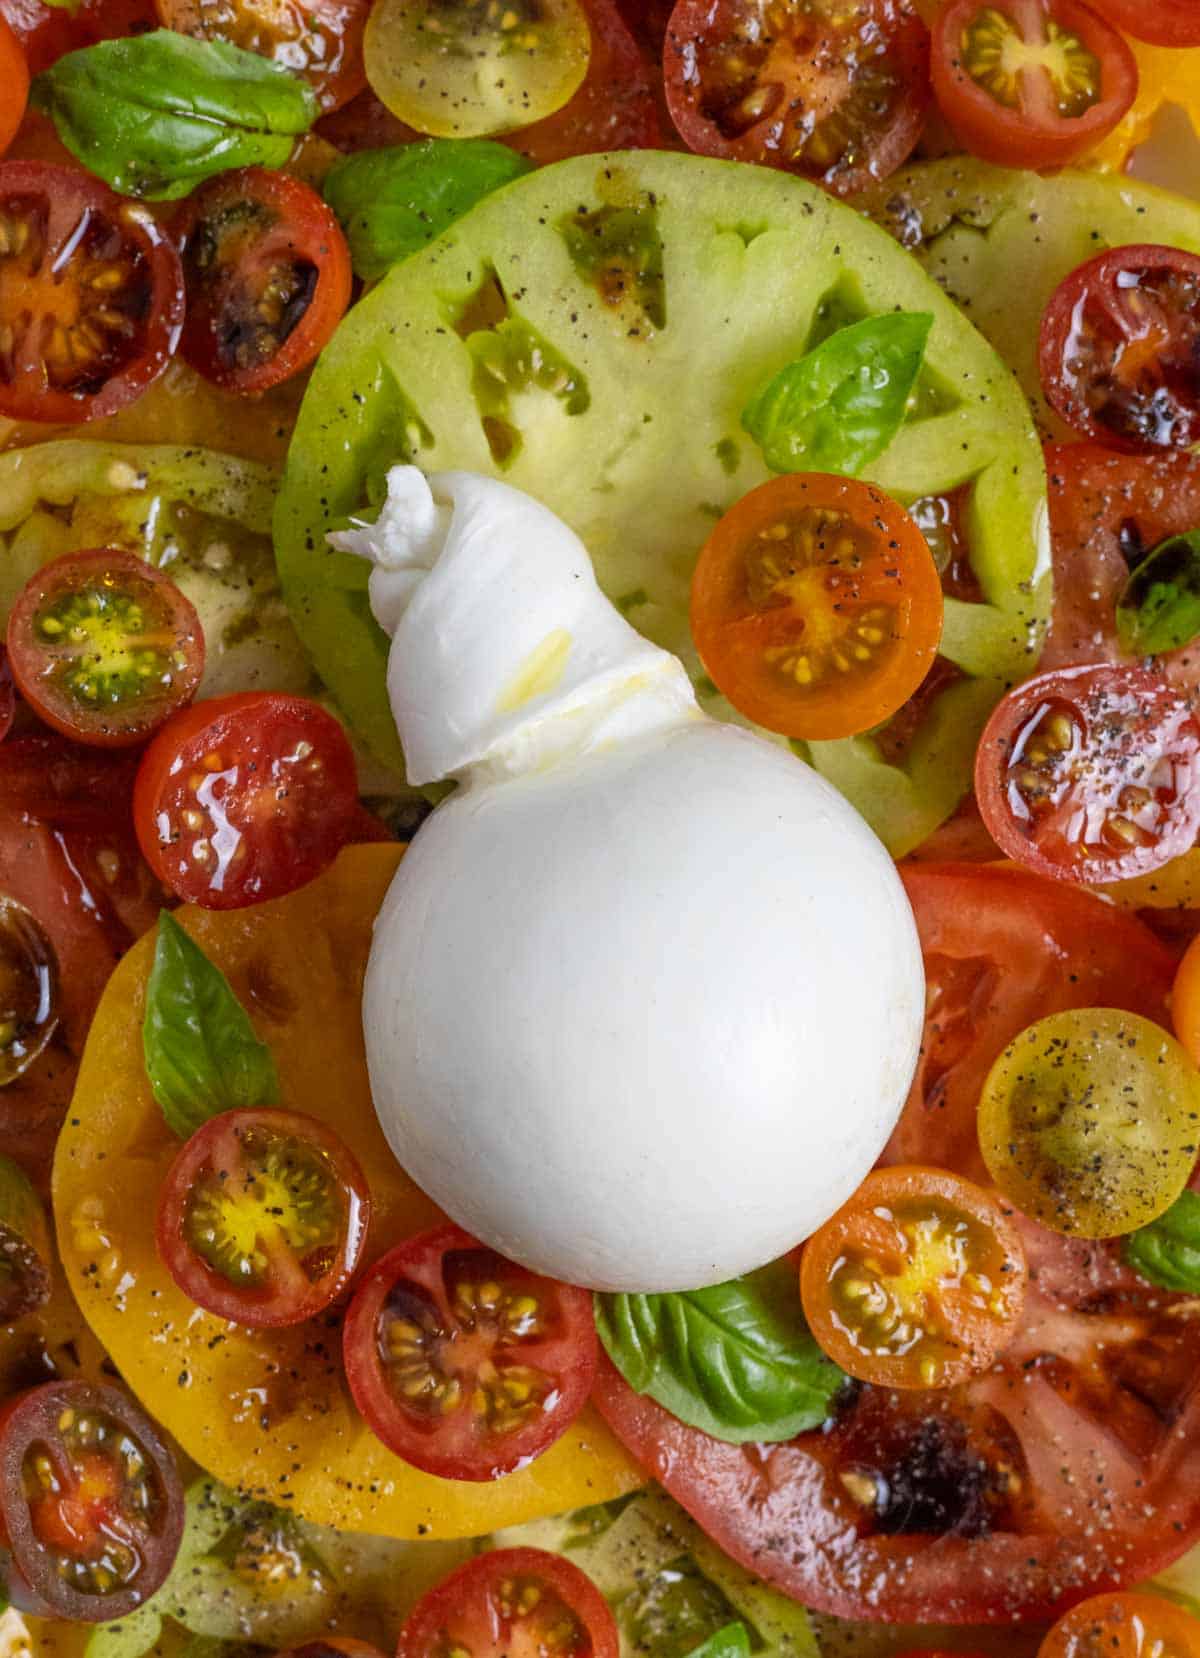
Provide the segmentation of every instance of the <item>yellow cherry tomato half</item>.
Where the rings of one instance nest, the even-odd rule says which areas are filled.
[[[1200,1142],[1200,1071],[1181,1045],[1161,1027],[1136,1015],[1113,1009],[1077,1009],[1052,1015],[1025,1029],[1001,1054],[986,1079],[979,1105],[978,1128],[982,1155],[994,1182],[1017,1207],[1052,1230],[1069,1236],[1104,1238],[1124,1235],[1150,1223],[1172,1205],[1188,1182]]]
[[[1038,1658],[1200,1658],[1200,1621],[1182,1607],[1157,1594],[1115,1593],[1093,1597],[1074,1607],[1052,1627],[1039,1648]]]
[[[367,77],[374,92],[393,114],[418,131],[438,137],[472,137],[507,132],[544,119],[564,106],[583,82],[590,61],[591,35],[581,0],[376,0],[365,29],[364,52]]]

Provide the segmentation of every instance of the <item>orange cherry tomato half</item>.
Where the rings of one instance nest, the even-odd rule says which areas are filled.
[[[30,77],[26,58],[20,42],[2,13],[0,13],[0,84],[4,89],[3,97],[0,101],[0,156],[7,149],[22,121],[28,96]]]
[[[849,1375],[880,1386],[908,1389],[948,1388],[985,1369],[1013,1336],[1022,1310],[1027,1271],[1024,1251],[1012,1210],[988,1191],[948,1171],[918,1166],[899,1166],[873,1172],[844,1207],[805,1244],[801,1260],[801,1294],[807,1321],[821,1347]]]
[[[1038,1658],[1200,1658],[1200,1620],[1160,1594],[1114,1593],[1093,1597],[1074,1607],[1052,1627],[1039,1648]]]
[[[944,600],[937,568],[922,532],[902,508],[873,486],[838,475],[796,473],[777,477],[747,494],[719,521],[700,556],[692,583],[690,618],[695,645],[713,682],[740,712],[763,727],[795,738],[832,739],[867,731],[895,713],[918,688],[934,662],[941,633]]]
[[[1200,1066],[1200,936],[1192,941],[1180,962],[1173,985],[1171,1000],[1172,1023],[1177,1038],[1196,1064]]]
[[[1088,0],[1095,10],[1134,38],[1157,45],[1171,47],[1184,47],[1200,45],[1200,0]]]
[[[260,393],[308,367],[324,347],[348,307],[353,276],[348,245],[335,215],[310,186],[287,174],[256,166],[221,174],[200,187],[184,203],[176,226],[187,292],[187,311],[180,352],[199,373],[223,388],[245,394]]]
[[[402,1628],[395,1658],[452,1658],[461,1653],[473,1658],[618,1658],[620,1643],[613,1615],[599,1590],[580,1569],[564,1557],[531,1547],[487,1552],[467,1562],[421,1598]]]
[[[308,81],[316,93],[323,113],[337,109],[352,99],[367,84],[361,43],[371,0],[153,0],[162,26],[199,39],[226,42],[264,56]]]

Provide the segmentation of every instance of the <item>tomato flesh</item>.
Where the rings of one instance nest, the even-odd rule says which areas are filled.
[[[12,1082],[31,1067],[51,1039],[59,1022],[58,966],[54,950],[41,925],[24,906],[0,892],[0,1087]]]
[[[1186,47],[1200,45],[1200,0],[1153,0],[1152,5],[1140,0],[1090,0],[1095,10],[1133,37],[1162,46]]]
[[[400,1635],[396,1658],[444,1658],[450,1654],[469,1654],[471,1658],[505,1658],[509,1655],[537,1654],[537,1658],[618,1658],[619,1639],[612,1613],[596,1587],[570,1560],[536,1549],[506,1549],[486,1553],[466,1563],[423,1597],[405,1622]]]
[[[1037,1658],[1200,1658],[1200,1621],[1185,1609],[1156,1594],[1133,1594],[1095,1596],[1072,1609],[1053,1627],[1040,1646]]]
[[[8,147],[20,126],[24,113],[29,87],[29,69],[20,42],[2,13],[0,13],[0,83],[5,89],[4,101],[0,106],[0,156]]]

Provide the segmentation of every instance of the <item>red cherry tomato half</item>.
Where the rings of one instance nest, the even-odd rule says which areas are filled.
[[[102,549],[64,555],[41,569],[25,586],[12,609],[6,638],[13,674],[26,701],[48,726],[81,742],[114,747],[136,745],[195,695],[204,669],[204,638],[198,615],[188,599],[164,575],[135,556],[120,550]]]
[[[362,1259],[371,1211],[369,1188],[356,1158],[331,1130],[306,1115],[278,1109],[231,1110],[209,1120],[191,1136],[172,1163],[160,1195],[157,1222],[157,1250],[178,1285],[197,1304],[227,1320],[258,1329],[300,1324],[324,1310],[348,1286]]]
[[[1189,449],[1200,441],[1200,257],[1169,247],[1137,245],[1114,249],[1083,264],[1062,282],[1049,302],[1042,321],[1039,346],[1040,376],[1047,400],[1072,430],[1116,450],[1134,453]]]
[[[1182,47],[1200,45],[1200,0],[1089,0],[1095,10],[1133,37],[1156,45]]]
[[[178,255],[145,206],[121,198],[83,170],[37,161],[0,161],[0,414],[15,420],[76,424],[109,415],[132,401],[160,375],[176,348],[183,319],[183,279]]]
[[[613,1615],[599,1590],[576,1566],[563,1557],[530,1547],[492,1551],[468,1561],[422,1598],[402,1627],[396,1658],[443,1658],[463,1652],[475,1658],[618,1658],[619,1640]]]
[[[335,110],[353,98],[366,84],[361,41],[371,0],[153,0],[163,27],[204,40],[226,42],[266,57],[308,81],[317,94],[323,112]]]
[[[976,794],[985,824],[1003,853],[1049,877],[1100,885],[1151,872],[1189,848],[1200,830],[1200,724],[1190,699],[1162,678],[1132,665],[1100,665],[1042,673],[1010,692],[995,709],[979,743],[975,779]]]
[[[356,1405],[377,1437],[400,1458],[429,1473],[452,1479],[487,1481],[530,1461],[556,1440],[583,1409],[595,1376],[598,1348],[590,1295],[586,1291],[545,1278],[502,1258],[456,1227],[446,1226],[412,1237],[385,1254],[362,1279],[345,1320],[343,1342],[347,1377]]]
[[[696,153],[772,165],[814,180],[838,195],[846,195],[890,174],[906,160],[918,140],[929,102],[928,29],[904,0],[862,0],[836,7],[811,0],[678,0],[669,22],[663,57],[668,108],[684,141]]]
[[[998,165],[1039,168],[1064,165],[1098,143],[1121,119],[1137,95],[1138,73],[1134,56],[1121,36],[1086,5],[1074,0],[951,0],[941,8],[932,28],[932,79],[938,102],[958,140],[975,154]]]
[[[0,84],[4,89],[4,96],[0,103],[0,156],[7,149],[22,121],[28,96],[30,77],[26,58],[20,42],[2,13],[0,13]]]
[[[23,49],[30,75],[34,75],[49,67],[67,52],[86,47],[99,41],[141,33],[155,26],[154,10],[150,0],[81,0],[71,7],[35,0],[0,0],[0,14],[5,18]]]
[[[349,249],[336,217],[312,188],[290,175],[257,167],[249,167],[220,175],[200,187],[183,205],[177,227],[187,291],[187,315],[181,343],[182,356],[200,373],[221,387],[242,393],[260,393],[306,368],[324,347],[349,304],[352,276]]]
[[[73,1380],[49,1382],[17,1397],[0,1414],[0,1523],[11,1558],[10,1587],[14,1600],[39,1615],[84,1622],[106,1622],[130,1614],[162,1585],[176,1557],[183,1529],[185,1501],[171,1454],[153,1423],[131,1399],[114,1388]]]
[[[140,765],[134,791],[134,822],[142,852],[154,873],[183,900],[214,909],[236,908],[278,897],[307,883],[331,863],[354,825],[358,805],[356,768],[350,744],[337,720],[308,699],[280,693],[243,693],[198,704],[172,717],[148,746]]]

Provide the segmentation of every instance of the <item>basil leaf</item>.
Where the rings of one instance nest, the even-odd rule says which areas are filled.
[[[900,428],[922,364],[933,317],[927,313],[895,313],[872,317],[839,329],[808,354],[780,371],[746,408],[741,425],[758,443],[768,466],[780,473],[806,470],[856,474],[885,451]]]
[[[1125,1240],[1124,1255],[1127,1264],[1149,1281],[1167,1290],[1200,1295],[1200,1195],[1186,1189],[1173,1205],[1155,1221],[1129,1235]]]
[[[484,139],[435,139],[399,147],[360,152],[334,165],[323,184],[325,199],[343,226],[351,251],[354,270],[363,280],[375,280],[412,253],[427,245],[484,197],[531,169],[529,161],[504,145]]]
[[[633,1391],[648,1395],[683,1422],[727,1443],[781,1442],[822,1423],[845,1377],[819,1348],[803,1320],[795,1274],[783,1263],[702,1291],[660,1294],[606,1294],[595,1297],[597,1330],[609,1356]]]
[[[152,1090],[170,1129],[185,1139],[210,1118],[226,1110],[277,1104],[279,1097],[278,1079],[271,1051],[258,1037],[225,977],[167,911],[160,914],[155,954],[147,988],[143,1035],[145,1063]]]
[[[320,111],[316,96],[306,82],[257,54],[223,42],[201,41],[167,29],[138,36],[104,41],[65,55],[33,81],[33,105],[52,118],[63,144],[88,169],[125,194],[160,200],[181,198],[203,180],[222,171],[251,164],[279,168],[289,159],[295,138],[309,131]]]
[[[743,1623],[733,1622],[716,1631],[689,1652],[686,1658],[749,1658],[751,1647],[748,1631]]]
[[[1194,531],[1170,538],[1149,553],[1132,571],[1117,605],[1117,625],[1122,646],[1130,655],[1155,656],[1186,646],[1200,635],[1200,531]]]

